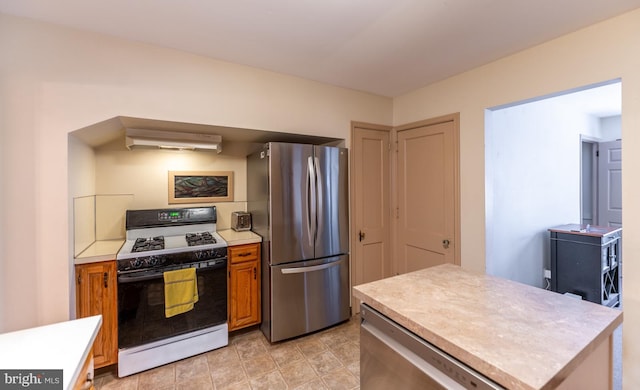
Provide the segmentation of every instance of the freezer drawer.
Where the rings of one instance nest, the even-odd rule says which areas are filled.
[[[350,314],[349,299],[348,255],[342,255],[319,260],[291,263],[283,265],[271,266],[270,273],[271,282],[270,305],[271,318],[266,320],[266,325],[271,327],[266,333],[271,342],[287,339],[328,327],[348,319]]]

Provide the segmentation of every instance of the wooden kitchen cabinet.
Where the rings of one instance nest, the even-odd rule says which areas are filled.
[[[229,299],[228,303],[229,309],[229,319],[228,323],[229,331],[235,330],[260,323],[261,319],[260,302],[260,258],[260,243],[233,246],[228,247],[229,253]]]
[[[94,371],[93,352],[90,352],[83,365],[80,371],[79,377],[73,387],[73,390],[94,390]]]
[[[93,349],[94,367],[98,368],[117,363],[117,341],[117,300],[116,261],[99,262],[79,265],[75,265],[76,279],[76,310],[77,318],[81,318],[101,314],[102,318],[102,326],[95,340]]]

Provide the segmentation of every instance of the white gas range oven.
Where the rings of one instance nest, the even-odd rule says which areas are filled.
[[[126,241],[117,255],[118,295],[118,376],[122,377],[228,345],[227,310],[227,244],[216,231],[217,214],[215,206],[205,207],[135,210],[126,210]],[[192,310],[167,318],[165,314],[164,272],[185,268],[196,268],[198,299]]]

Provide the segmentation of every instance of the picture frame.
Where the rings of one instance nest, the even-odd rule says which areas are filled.
[[[228,202],[233,201],[234,197],[233,190],[233,171],[168,171],[168,204],[203,203]]]

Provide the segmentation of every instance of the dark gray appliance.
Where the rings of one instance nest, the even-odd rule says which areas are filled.
[[[328,327],[348,319],[350,315],[349,298],[348,153],[345,148],[284,143],[267,143],[262,150],[249,156],[247,163],[247,190],[248,210],[252,215],[252,230],[263,237],[262,286],[262,331],[271,342],[287,339]]]
[[[365,304],[361,304],[360,351],[360,388],[371,390],[396,388],[406,390],[438,390],[491,389],[498,390],[504,388],[470,367],[411,332]]]
[[[577,295],[583,299],[610,307],[617,307],[621,305],[621,278],[622,258],[621,253],[622,227],[595,226],[574,224],[568,224],[549,229],[550,233],[551,265],[551,290],[562,294],[569,293]]]

